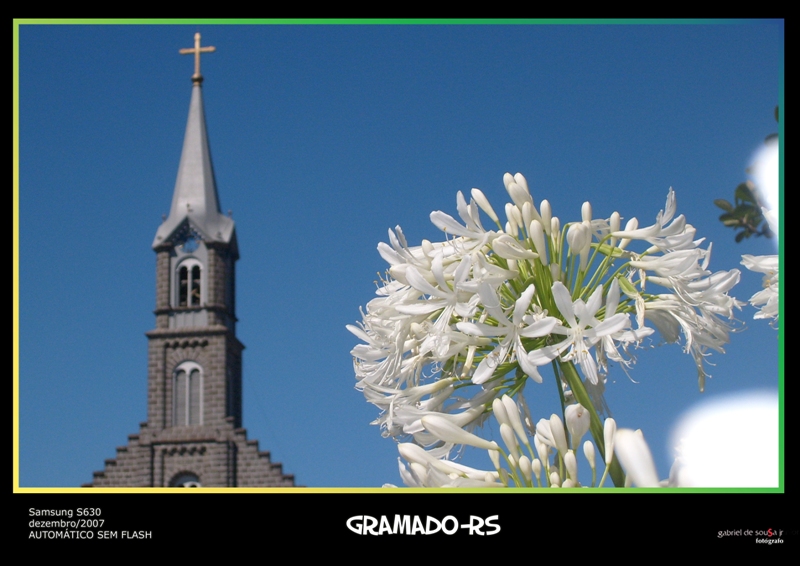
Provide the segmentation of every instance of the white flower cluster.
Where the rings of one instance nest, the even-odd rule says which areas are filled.
[[[362,323],[347,328],[363,342],[352,349],[357,387],[382,412],[376,421],[385,436],[408,440],[429,458],[447,458],[454,446],[465,443],[456,436],[443,433],[442,422],[467,434],[481,424],[504,394],[514,398],[530,379],[541,384],[540,367],[552,364],[563,403],[580,402],[592,415],[592,435],[602,437],[602,396],[609,360],[627,367],[634,361],[629,351],[657,329],[666,342],[683,341],[685,352],[693,354],[698,370],[700,390],[704,388],[704,359],[709,350],[723,351],[730,329],[728,320],[741,304],[726,293],[739,281],[739,271],[709,273],[710,246],[703,250],[693,228],[676,210],[675,194],[670,188],[665,206],[651,226],[640,228],[635,217],[621,230],[621,216],[615,212],[607,219],[593,219],[591,204],[583,203],[580,220],[562,224],[546,199],[535,205],[524,176],[505,174],[504,183],[512,202],[505,205],[505,226],[481,191],[473,188],[469,202],[458,192],[457,209],[461,222],[439,210],[430,214],[432,222],[446,234],[442,241],[409,246],[401,229],[389,230],[389,244],[380,243],[377,250],[390,265],[385,281],[362,313]],[[480,215],[481,209],[494,223],[497,229],[485,230]],[[629,248],[637,241],[645,244],[639,252]],[[651,286],[658,285],[664,293],[652,294]]]
[[[760,307],[758,312],[754,315],[754,319],[772,319],[772,324],[776,326],[779,316],[779,255],[765,255],[759,256],[743,255],[741,263],[749,270],[765,274],[762,281],[763,289],[752,296],[749,301],[754,307]],[[777,217],[765,207],[761,209],[774,234],[778,234]]]
[[[565,413],[566,423],[554,414],[548,419],[540,419],[534,428],[522,394],[520,407],[507,395],[493,401],[493,413],[500,426],[500,433],[505,449],[499,445],[457,428],[441,417],[429,416],[422,418],[425,426],[440,435],[460,443],[486,449],[495,470],[481,470],[445,459],[437,459],[414,443],[402,443],[397,446],[403,459],[398,459],[401,477],[408,487],[542,487],[559,488],[582,487],[578,472],[579,449],[583,437],[590,428],[590,412],[579,404],[568,405]],[[651,453],[641,432],[617,428],[613,418],[606,418],[603,429],[604,455],[600,456],[605,470],[598,482],[595,444],[588,440],[582,444],[583,455],[591,470],[591,487],[598,487],[604,484],[611,468],[612,458],[615,453],[622,463],[625,473],[623,485],[642,487],[678,486],[676,473],[672,472],[669,480],[659,481]]]

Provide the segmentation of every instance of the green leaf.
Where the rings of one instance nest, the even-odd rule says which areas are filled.
[[[757,201],[748,183],[744,182],[738,185],[735,191],[735,197],[739,200],[752,203],[757,205]]]
[[[746,230],[741,232],[736,235],[735,240],[737,243],[741,242],[744,237],[749,237],[749,231]]]
[[[715,199],[714,204],[720,208],[728,212],[732,212],[734,209],[733,205],[728,201],[724,199]]]
[[[732,217],[739,219],[744,222],[759,214],[757,208],[750,204],[740,204],[736,208],[732,214]]]

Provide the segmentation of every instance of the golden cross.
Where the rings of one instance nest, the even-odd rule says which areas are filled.
[[[196,84],[202,83],[203,78],[200,72],[200,54],[214,52],[216,48],[212,46],[204,47],[200,47],[201,34],[199,32],[194,35],[194,41],[195,45],[194,48],[183,48],[179,50],[179,54],[194,54],[195,58],[195,70],[191,80]]]

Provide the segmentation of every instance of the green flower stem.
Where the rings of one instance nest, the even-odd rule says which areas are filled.
[[[521,474],[519,475],[517,474],[517,470],[515,466],[512,466],[511,462],[506,452],[500,447],[499,452],[508,466],[510,478],[512,479],[517,486],[525,486],[524,477],[520,478]]]
[[[574,301],[580,296],[580,288],[578,284],[579,259],[580,259],[578,255],[572,255],[571,257],[568,253],[566,263],[566,272],[565,270],[566,277],[564,282],[567,287],[572,289],[571,300]]]
[[[589,282],[584,288],[581,298],[587,296],[591,290],[592,291],[613,265],[614,259],[611,255],[604,255],[599,267],[595,271]],[[591,267],[604,241],[610,238],[610,236],[606,236],[599,244],[593,245],[593,252],[587,265],[587,270]],[[611,279],[607,279],[607,284],[610,284]]]
[[[597,485],[597,487],[602,487],[605,482],[607,475],[608,477],[609,467],[606,467],[602,476],[601,477],[600,481]]]
[[[572,361],[566,362],[559,360],[559,365],[567,382],[575,397],[582,406],[590,412],[591,421],[590,428],[596,445],[599,449],[600,454],[605,460],[605,450],[603,424],[599,417],[578,373]],[[613,482],[616,487],[620,487],[624,486],[624,474],[616,457],[614,457],[610,466],[610,474]]]
[[[560,401],[562,410],[561,419],[562,417],[562,422],[566,424],[566,416],[565,411],[566,407],[566,403],[561,376],[556,360],[554,360],[550,363],[552,363],[554,373],[556,380]]]

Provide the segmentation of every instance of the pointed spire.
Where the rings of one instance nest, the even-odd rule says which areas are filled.
[[[213,48],[199,48],[199,34],[195,34],[195,49],[180,50],[194,53],[196,57],[195,71],[188,119],[181,158],[169,216],[158,228],[153,247],[163,244],[187,219],[204,240],[230,243],[233,236],[234,224],[232,219],[221,214],[218,195],[208,141],[202,96],[202,77],[199,72],[199,54]]]

